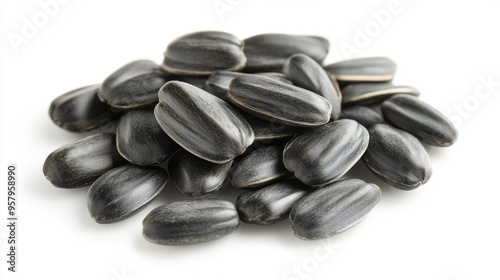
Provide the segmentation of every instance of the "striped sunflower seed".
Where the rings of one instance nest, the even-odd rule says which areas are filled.
[[[144,167],[130,164],[111,169],[98,178],[89,188],[87,202],[88,209],[91,216],[97,223],[111,223],[120,221],[140,211],[158,195],[166,184],[168,175],[163,169],[156,167]]]
[[[349,107],[342,109],[341,116],[340,114],[340,119],[351,119],[356,121],[362,125],[366,128],[368,128],[373,125],[379,123],[384,123],[384,120],[381,114],[374,110],[368,107],[364,106],[349,106]]]
[[[185,149],[199,157],[215,163],[226,163],[244,152],[246,148],[254,142],[254,134],[250,126],[243,117],[224,101],[201,89],[183,82],[171,81],[164,85],[159,92],[160,103],[154,109],[155,116],[162,129],[176,142]]]
[[[330,184],[314,191],[296,203],[290,213],[290,220],[292,224],[292,229],[294,233],[298,238],[308,240],[322,239],[346,230],[357,224],[363,220],[380,200],[381,194],[380,188],[376,184],[371,184],[359,179],[349,179]]]
[[[342,104],[360,104],[364,105],[376,103],[380,102],[396,94],[402,93],[416,96],[420,96],[420,91],[415,88],[408,86],[403,86],[393,85],[390,83],[362,83],[358,84],[352,84],[346,87],[341,90],[342,96]]]
[[[243,42],[231,34],[223,32],[213,31],[203,31],[201,32],[191,33],[180,37],[171,42],[168,46],[164,54],[164,60],[161,67],[167,72],[180,75],[209,75],[218,70],[232,70],[237,71],[243,69],[247,60],[243,50]]]
[[[337,81],[344,83],[375,82],[389,82],[394,78],[396,71],[396,64],[391,59],[384,57],[367,57],[365,58],[361,58],[341,61],[325,66],[325,70],[334,75]]]
[[[348,171],[361,157],[368,147],[369,137],[368,131],[358,123],[352,120],[338,120],[317,128],[311,129],[302,134],[297,135],[286,144],[283,155],[283,161],[286,168],[294,173],[297,178],[306,184],[312,186],[321,186],[336,181]]]
[[[411,96],[402,94],[398,94],[383,102],[382,105],[382,112],[391,124],[412,134],[418,138],[423,142],[432,145],[445,147],[453,144],[457,139],[458,133],[453,124],[446,116],[433,107],[418,98]]]
[[[368,148],[362,158],[367,167],[376,175],[390,185],[403,190],[412,190],[426,183],[430,178],[432,174],[432,168],[429,156],[419,140],[409,133],[386,124],[375,124],[369,129],[370,135],[370,139]]]
[[[239,221],[238,214],[233,204],[227,201],[220,199],[213,198],[211,199],[202,199],[179,201],[166,204],[156,208],[147,215],[143,222],[143,236],[150,242],[163,245],[186,245],[199,243],[218,239],[227,235],[233,232],[239,228]]]

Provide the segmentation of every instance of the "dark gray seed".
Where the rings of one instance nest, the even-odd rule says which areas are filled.
[[[232,164],[232,161],[222,164],[217,164],[203,160],[182,149],[180,149],[169,159],[168,168],[171,180],[176,187],[184,194],[192,196],[198,196],[205,195],[218,190],[222,185],[227,176]]]
[[[383,117],[376,111],[368,107],[364,106],[352,106],[342,109],[340,119],[351,119],[356,121],[368,129],[372,125],[379,123],[384,123]]]
[[[253,190],[243,193],[237,198],[236,205],[241,221],[253,224],[268,225],[276,223],[286,218],[295,203],[305,196],[310,193],[313,189],[296,179],[291,179],[285,181],[273,184],[257,190]]]
[[[412,190],[426,183],[432,175],[432,168],[429,156],[419,140],[409,133],[385,124],[375,124],[369,129],[370,135],[369,146],[364,155],[363,160],[368,168],[375,174],[390,185],[403,190]]]
[[[234,78],[251,74],[229,71],[217,71],[208,78],[203,86],[203,89],[213,94],[226,102],[230,102],[227,97],[227,93],[231,82]],[[279,73],[260,73],[257,75],[262,75],[288,84],[292,84],[283,74]]]
[[[250,152],[241,158],[233,167],[229,175],[229,178],[232,185],[237,188],[252,188],[261,187],[281,179],[291,174],[283,164],[283,150],[285,143],[278,143],[262,147]]]
[[[357,224],[363,220],[380,200],[381,194],[380,188],[374,184],[367,183],[362,180],[356,179],[350,179],[336,182],[314,191],[295,204],[290,213],[290,218],[292,225],[292,229],[298,238],[306,240],[312,240],[326,238],[346,230]]]
[[[149,203],[159,194],[167,182],[168,175],[163,169],[156,167],[145,167],[133,165],[125,165],[110,170],[105,173],[96,180],[89,189],[88,193],[87,202],[88,209],[91,216],[97,223],[111,223],[120,221],[129,217],[143,209]]]
[[[305,129],[301,127],[292,126],[288,126],[278,122],[272,121],[264,120],[243,112],[240,112],[241,114],[250,125],[254,131],[254,135],[255,141],[265,141],[290,137],[300,133]]]
[[[261,34],[245,39],[245,46],[244,50],[247,60],[244,72],[280,72],[289,57],[297,53],[303,53],[309,56],[321,65],[328,53],[330,44],[327,39],[316,36],[299,36],[283,34]]]
[[[156,106],[154,111],[157,121],[165,132],[178,144],[196,156],[215,163],[226,163],[244,152],[246,148],[254,142],[254,134],[250,126],[242,116],[226,102],[203,90],[183,82],[173,81],[164,85],[159,92],[160,103]]]
[[[89,186],[104,173],[109,170],[125,163],[125,160],[121,157],[116,148],[116,138],[115,134],[108,133],[92,135],[73,143],[64,146],[56,150],[49,155],[45,161],[43,167],[43,172],[47,179],[55,186],[61,188],[76,188]]]
[[[339,118],[341,111],[341,95],[340,93],[332,82],[332,80],[322,67],[316,61],[304,54],[295,54],[288,59],[284,66],[283,71],[295,85],[307,89],[320,95],[329,101],[332,106],[331,120],[335,120]]]
[[[91,85],[74,90],[66,93],[53,100],[49,109],[49,114],[54,123],[64,129],[71,131],[86,131],[99,126],[103,123],[111,120],[119,115],[121,113],[115,111],[107,104],[101,102],[97,96],[97,92],[100,85]]]
[[[362,83],[358,84],[352,84],[346,87],[341,90],[342,96],[342,104],[371,104],[375,103],[380,102],[396,94],[402,93],[416,96],[420,96],[420,91],[415,88],[407,86],[397,86],[390,83]]]
[[[227,201],[220,199],[213,198],[211,199],[201,199],[172,202],[161,206],[150,212],[143,221],[143,236],[150,242],[163,245],[186,245],[199,243],[214,240],[225,236],[233,232],[239,228],[239,221],[238,214],[233,204]]]
[[[128,112],[121,118],[117,128],[117,148],[120,154],[131,163],[145,166],[159,163],[171,156],[179,147],[162,129],[156,120],[153,111],[134,110]]]
[[[396,71],[396,64],[391,59],[384,57],[367,57],[365,58],[361,58],[342,61],[325,66],[325,70],[334,75],[339,82],[353,83],[364,82],[389,82],[394,78]]]
[[[316,186],[321,186],[336,181],[350,169],[361,157],[367,148],[369,140],[369,135],[367,130],[357,122],[352,120],[338,120],[320,127],[309,130],[292,138],[284,148],[283,161],[287,169],[295,173],[295,176],[307,185]]]
[[[299,87],[282,83],[263,76],[254,75],[250,76],[243,76],[235,78],[231,83],[229,88],[228,95],[229,100],[242,110],[253,115],[263,119],[270,120],[293,126],[317,126],[327,123],[330,119],[332,108],[331,104],[324,98],[312,92]]]
[[[207,80],[209,76],[194,76],[178,75],[174,75],[171,80],[173,81],[174,80],[184,82],[192,85],[202,89]]]
[[[244,68],[246,61],[246,57],[243,51],[243,42],[231,34],[223,32],[210,31],[191,33],[180,37],[171,42],[168,46],[164,54],[165,58],[162,65],[163,69],[171,73],[181,75],[209,75],[218,70],[232,70],[237,71]]]
[[[158,102],[158,89],[172,78],[169,75],[160,69],[153,61],[147,60],[136,60],[125,65],[110,75],[102,84],[98,92],[98,96],[102,102],[107,103],[113,107],[122,108],[133,108],[140,107]]]
[[[394,125],[399,128],[411,133],[425,143],[432,145],[445,147],[453,144],[457,139],[458,133],[453,124],[448,118],[436,109],[418,98],[411,96],[402,94],[396,95],[387,100],[382,103],[382,110],[385,117]]]

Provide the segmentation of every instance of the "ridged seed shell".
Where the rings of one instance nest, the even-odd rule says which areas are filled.
[[[389,82],[394,78],[396,71],[396,64],[391,59],[384,57],[367,57],[365,58],[360,58],[341,61],[325,66],[325,70],[334,75],[337,81],[345,83],[376,82]]]
[[[421,95],[418,89],[408,86],[393,85],[390,83],[361,83],[359,84],[352,84],[345,87],[341,90],[342,96],[342,104],[353,104],[364,105],[376,103],[381,102],[390,97],[396,94],[402,93],[417,96]]]

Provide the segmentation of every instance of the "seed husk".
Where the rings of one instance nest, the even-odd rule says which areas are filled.
[[[236,207],[241,221],[252,224],[267,225],[273,224],[285,219],[286,219],[290,211],[297,201],[298,201],[314,189],[304,184],[297,179],[291,179],[273,184],[257,190],[253,190],[243,193],[237,198]]]
[[[227,176],[232,164],[232,160],[226,163],[220,164],[213,163],[199,158],[184,150],[180,149],[169,159],[168,168],[169,173],[172,183],[183,193],[190,196],[202,196],[218,190],[222,187],[223,183]]]
[[[331,78],[319,64],[311,58],[303,54],[295,54],[286,61],[283,71],[290,79],[294,84],[298,86],[316,93],[328,100],[332,106],[331,120],[335,120],[339,118],[341,111],[341,100],[342,98],[339,90],[335,86]]]
[[[342,109],[341,116],[340,114],[340,119],[351,119],[356,121],[362,125],[366,128],[368,128],[373,125],[379,123],[384,123],[384,120],[381,114],[374,110],[368,107],[364,106],[349,106],[349,107]]]
[[[113,223],[123,220],[140,211],[158,195],[166,184],[168,176],[165,170],[158,167],[146,167],[129,164],[114,168],[101,175],[90,187],[88,193],[87,204],[90,215],[97,223]]]
[[[292,229],[294,233],[298,238],[306,240],[312,240],[325,238],[346,230],[362,221],[379,201],[381,196],[380,188],[374,184],[367,183],[362,180],[356,179],[349,179],[330,184],[322,188],[316,190],[306,196],[295,204],[290,213],[290,220],[292,224]]]
[[[241,114],[250,125],[254,133],[254,141],[271,141],[275,139],[279,139],[291,137],[304,131],[304,127],[291,126],[285,125],[279,122],[273,120],[271,121],[262,119],[240,111]]]
[[[227,201],[220,199],[213,198],[211,199],[202,199],[179,201],[166,204],[156,208],[147,215],[143,222],[143,236],[150,242],[163,245],[186,245],[199,243],[218,239],[227,235],[233,232],[239,228],[239,221],[238,214],[233,204]]]
[[[119,153],[130,162],[139,165],[146,166],[160,163],[172,155],[179,147],[161,128],[156,120],[153,111],[137,110],[127,112],[121,119],[116,130],[117,138],[117,148]]]
[[[159,92],[160,103],[156,106],[154,111],[157,121],[165,132],[176,142],[186,150],[203,159],[216,163],[226,163],[244,152],[246,148],[254,142],[254,134],[250,126],[243,117],[228,104],[222,100],[203,90],[183,82],[171,81],[164,85]]]
[[[389,82],[394,78],[396,71],[396,64],[390,59],[386,57],[367,57],[365,58],[360,58],[341,61],[325,66],[325,70],[334,75],[337,81],[344,83],[376,82]]]
[[[414,87],[394,85],[390,83],[361,83],[357,84],[353,84],[349,85],[341,90],[342,96],[342,104],[353,104],[364,105],[376,103],[383,101],[388,98],[396,94],[400,94],[400,93],[418,96],[420,95],[420,91]]]
[[[337,120],[317,128],[311,129],[292,138],[285,146],[283,156],[283,162],[287,169],[293,172],[297,178],[306,184],[312,186],[321,186],[336,181],[348,171],[361,157],[367,148],[369,140],[368,130],[354,120]]]
[[[252,75],[248,74],[239,72],[227,71],[217,71],[208,78],[203,86],[203,89],[213,94],[226,102],[230,102],[227,97],[227,93],[231,82],[234,78],[247,75]],[[289,84],[292,82],[286,78],[283,74],[279,73],[258,73],[258,75],[263,75],[270,78]]]
[[[244,72],[280,72],[289,57],[297,53],[303,53],[309,56],[321,65],[328,53],[330,44],[328,40],[322,37],[314,36],[302,36],[283,34],[260,34],[244,40],[245,44],[244,50],[247,60]]]
[[[169,74],[160,70],[157,64],[149,60],[137,60],[126,64],[106,78],[99,88],[98,95],[99,99],[113,107],[126,109],[131,108],[143,107],[158,102],[158,89],[172,78]]]
[[[330,119],[332,108],[331,104],[324,98],[312,92],[299,87],[282,83],[263,76],[254,75],[252,76],[243,76],[235,78],[231,83],[229,88],[228,95],[229,100],[239,108],[248,113],[263,119],[279,122],[291,126],[317,126],[327,123]]]
[[[98,84],[84,87],[68,92],[58,97],[52,101],[49,110],[49,114],[53,122],[65,130],[78,132],[85,131],[95,128],[104,122],[115,118],[120,115],[120,112],[115,111],[107,104],[100,101],[97,95],[97,92],[100,85]]]
[[[215,31],[203,31],[188,34],[180,37],[171,42],[168,46],[164,54],[164,60],[161,67],[166,71],[174,74],[183,75],[209,75],[218,70],[232,70],[237,71],[243,69],[247,60],[243,50],[244,43],[233,35],[228,33]]]
[[[386,124],[375,124],[369,129],[370,135],[370,142],[368,148],[362,158],[367,167],[375,174],[390,185],[403,190],[412,190],[426,183],[432,175],[432,168],[429,156],[419,140],[409,133]]]
[[[105,172],[126,162],[120,155],[116,148],[116,138],[115,134],[109,133],[97,134],[89,136],[78,141],[64,146],[56,150],[49,155],[45,161],[43,167],[43,172],[46,177],[55,187],[71,189],[89,186]]]
[[[400,94],[392,97],[382,103],[382,112],[391,124],[412,134],[418,138],[423,142],[432,145],[446,147],[452,145],[457,139],[458,133],[453,124],[446,116],[433,107],[418,98],[408,95]]]
[[[277,143],[262,147],[250,152],[242,157],[232,168],[229,177],[231,184],[237,188],[255,188],[265,186],[292,174],[283,166],[283,149],[286,142],[279,142]]]

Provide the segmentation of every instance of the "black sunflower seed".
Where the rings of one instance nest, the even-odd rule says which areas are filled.
[[[344,83],[375,82],[389,82],[394,78],[396,71],[396,64],[391,59],[384,57],[367,57],[365,58],[361,58],[341,61],[325,66],[325,70],[334,75],[337,81]]]
[[[402,93],[416,96],[420,96],[420,91],[415,88],[408,86],[403,86],[393,85],[390,83],[361,83],[359,84],[352,84],[346,87],[341,90],[342,96],[342,103],[345,104],[364,104],[362,105],[377,103],[382,101],[396,94]]]
[[[340,114],[340,119],[351,119],[356,121],[362,125],[366,128],[368,128],[372,125],[379,123],[384,123],[383,117],[376,111],[368,107],[364,106],[349,106],[349,107],[342,109],[341,116]]]

